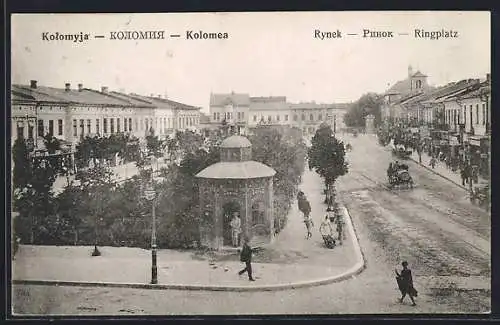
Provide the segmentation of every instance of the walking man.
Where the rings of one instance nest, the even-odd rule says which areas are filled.
[[[239,215],[236,211],[233,215],[233,218],[230,223],[232,238],[232,243],[233,247],[238,247],[239,245],[239,236],[241,232],[241,218],[240,220]]]
[[[337,229],[339,245],[342,245],[342,243],[345,238],[344,227],[344,223],[342,215],[340,213],[336,213],[336,217],[335,217]]]
[[[408,267],[408,263],[405,261],[402,262],[403,270],[399,274],[397,270],[395,270],[396,274],[397,283],[402,295],[400,302],[402,303],[407,293],[412,301],[412,306],[416,306],[414,299],[418,294],[417,290],[414,288],[413,283],[411,271]]]
[[[252,249],[249,245],[248,240],[249,242],[248,238],[245,238],[240,256],[240,261],[245,263],[246,267],[242,270],[237,273],[241,275],[247,271],[248,275],[249,281],[255,281],[255,280],[252,275],[252,270],[251,263],[252,253],[253,253]]]

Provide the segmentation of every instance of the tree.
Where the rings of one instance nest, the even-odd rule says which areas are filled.
[[[29,152],[27,147],[25,139],[21,137],[17,139],[14,143],[12,150],[13,164],[14,162],[13,179],[12,184],[14,189],[20,189],[24,188],[28,184],[31,177],[31,165],[29,156]]]
[[[49,133],[47,133],[43,138],[43,140],[45,147],[47,150],[49,154],[55,154],[59,149],[60,151],[60,143],[59,139],[58,139],[51,134]]]
[[[115,185],[113,179],[113,174],[109,168],[105,166],[98,165],[90,169],[82,169],[78,171],[76,178],[79,182],[82,195],[79,199],[83,202],[82,206],[84,218],[83,222],[90,228],[94,229],[94,244],[95,248],[93,256],[100,255],[100,253],[97,248],[99,239],[99,229],[104,226],[102,222],[109,214],[110,211],[105,208],[110,205],[105,205],[104,202],[109,203],[111,194],[115,189]]]
[[[355,102],[350,106],[348,111],[344,116],[344,121],[347,126],[354,127],[365,127],[365,122],[364,118],[368,115],[371,114],[375,116],[374,124],[377,126],[381,123],[381,108],[383,104],[383,97],[377,94],[373,93],[369,93],[363,95]]]
[[[348,173],[348,165],[345,159],[345,151],[344,144],[334,136],[330,126],[322,124],[315,134],[311,141],[312,145],[308,150],[309,164],[309,168],[314,170],[323,178],[325,183],[327,196],[326,201],[331,204],[333,199],[332,194],[334,190],[334,185],[337,178]]]
[[[147,136],[146,135],[147,146],[148,152],[158,158],[162,156],[161,152],[163,147],[162,143],[159,139],[158,136],[153,136],[155,135],[151,134]]]
[[[249,138],[252,144],[252,159],[272,167],[276,172],[273,183],[274,195],[274,204],[275,226],[279,232],[285,225],[287,220],[286,218],[290,209],[292,201],[298,191],[298,187],[305,167],[306,148],[300,131],[293,128],[286,128],[278,129],[267,126],[260,126],[255,128],[253,133]]]

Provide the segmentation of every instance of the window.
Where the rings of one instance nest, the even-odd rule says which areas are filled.
[[[73,119],[73,136],[76,137],[77,135],[77,120],[75,119]]]
[[[120,125],[120,118],[117,118],[117,133],[120,133],[120,128],[121,130]]]
[[[241,119],[244,119],[245,117],[244,112],[241,112]]]
[[[103,121],[103,133],[106,134],[108,133],[107,122],[107,118],[104,118]]]
[[[124,120],[124,132],[127,132],[128,131],[127,124],[127,120],[128,122],[127,118],[124,118],[123,122]]]
[[[87,119],[87,133],[90,134],[91,132],[91,120],[89,119]]]
[[[293,120],[296,121],[298,120],[298,116],[296,114],[293,116]]]
[[[238,119],[239,120],[241,120],[241,112],[239,112],[237,113]]]
[[[61,136],[63,135],[63,121],[62,119],[58,119],[58,135]]]
[[[99,134],[100,132],[100,120],[98,119],[96,119],[96,134]]]
[[[43,137],[44,135],[44,121],[41,119],[39,119],[38,122],[38,136]]]
[[[149,129],[149,120],[147,119],[145,119],[145,130],[148,131]]]
[[[280,121],[280,117],[278,114],[276,117],[277,122],[278,121]]]
[[[20,139],[24,138],[24,128],[23,126],[19,126],[18,124],[17,129],[17,138]]]
[[[489,124],[490,123],[489,108],[488,101],[486,104],[486,115],[485,113],[486,119],[486,124]]]
[[[268,117],[268,122],[272,122],[270,121],[272,120],[270,114]]]
[[[322,119],[322,114],[319,114],[318,116],[318,120],[321,121]]]
[[[418,89],[422,88],[422,81],[421,80],[417,80],[416,83],[416,88]]]
[[[133,131],[132,126],[132,118],[129,118],[129,131],[131,132]],[[136,130],[137,128],[137,119],[136,121]]]
[[[79,123],[80,125],[80,135],[83,136],[85,132],[84,127],[84,120],[82,119],[81,118]]]
[[[464,119],[463,124],[466,124],[467,118],[467,108],[464,104],[464,112],[463,117]]]
[[[285,121],[288,121],[288,115],[285,115]]]
[[[217,122],[218,121],[220,120],[220,114],[218,111],[216,114],[217,119],[216,117]]]
[[[54,122],[53,120],[49,120],[49,133],[50,135],[54,135]]]
[[[164,118],[163,121],[163,125],[164,133],[166,133],[167,127],[167,118]]]
[[[472,128],[473,120],[473,114],[472,109],[473,111],[473,107],[474,106],[470,105],[469,110],[470,124]]]
[[[256,122],[257,120],[257,115],[253,115],[253,121]]]
[[[255,202],[252,206],[252,225],[256,225],[265,224],[264,211],[265,210],[263,202]]]
[[[313,114],[310,114],[310,121],[313,121],[314,119]]]
[[[476,104],[476,124],[479,124],[479,104]]]
[[[232,119],[232,115],[231,112],[228,112],[228,119],[231,120]]]
[[[111,118],[110,121],[110,133],[113,134],[115,130],[114,127],[114,123],[115,119],[113,118]]]
[[[305,114],[302,114],[301,118],[302,116],[302,121],[305,121]]]
[[[29,139],[33,139],[34,128],[33,126],[29,124],[28,127],[28,137]],[[23,132],[24,134],[24,131]]]
[[[217,115],[214,111],[213,115],[213,119],[216,120],[217,120]]]
[[[485,125],[485,118],[486,112],[485,107],[485,103],[483,103],[482,106],[482,125]]]

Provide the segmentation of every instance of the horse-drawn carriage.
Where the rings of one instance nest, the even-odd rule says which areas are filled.
[[[392,153],[397,157],[401,159],[409,159],[412,153],[412,150],[407,150],[402,146],[397,146],[393,148]]]
[[[388,168],[387,172],[389,183],[389,187],[391,188],[403,186],[407,188],[413,188],[414,184],[412,177],[409,173],[409,169],[408,165],[404,164],[400,164],[396,162],[397,163],[391,163]]]

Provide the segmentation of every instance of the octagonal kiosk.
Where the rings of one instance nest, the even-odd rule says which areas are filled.
[[[273,211],[273,177],[276,173],[274,169],[259,162],[251,160],[252,149],[250,141],[245,136],[233,135],[223,141],[220,148],[220,161],[204,169],[196,175],[199,183],[200,213],[201,217],[200,228],[200,241],[202,246],[217,250],[232,246],[230,222],[235,214],[239,214],[241,221],[241,231],[239,243],[240,246],[245,235],[249,239],[252,246],[258,246],[272,242],[274,232]]]

